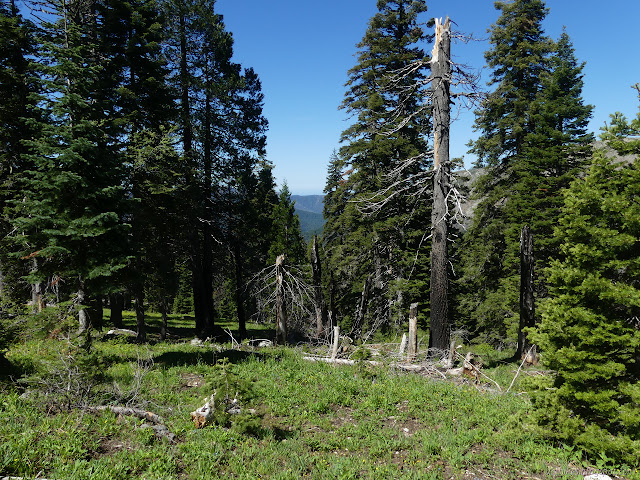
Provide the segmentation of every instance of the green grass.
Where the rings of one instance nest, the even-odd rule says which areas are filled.
[[[581,452],[546,444],[526,422],[530,406],[526,395],[490,393],[467,382],[457,385],[452,382],[363,365],[343,366],[306,362],[296,349],[231,350],[229,345],[193,346],[185,339],[139,345],[119,339],[93,341],[94,357],[86,375],[97,381],[90,398],[97,403],[126,401],[163,416],[166,426],[178,436],[175,445],[154,437],[152,430],[142,428],[143,422],[130,416],[119,418],[111,412],[94,413],[76,408],[61,409],[35,384],[6,381],[0,387],[0,474],[57,479],[200,479],[204,478],[343,479],[490,479],[581,479],[583,473],[597,470],[581,460]],[[195,430],[189,415],[213,392],[210,384],[216,363],[228,357],[231,371],[251,386],[242,406],[255,409],[261,425],[248,433],[238,424],[228,428],[214,425]],[[58,339],[25,340],[9,349],[7,358],[33,380],[45,378],[71,353],[77,360],[82,356]],[[488,372],[506,389],[518,365],[503,364]],[[191,329],[188,320],[173,317],[169,329],[180,332]],[[621,477],[640,480],[640,474],[627,470]],[[256,333],[265,334],[261,326],[251,326]],[[152,336],[158,324],[150,321]],[[124,320],[132,325],[131,315]]]

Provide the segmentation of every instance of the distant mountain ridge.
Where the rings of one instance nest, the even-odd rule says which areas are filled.
[[[291,195],[291,200],[295,202],[295,207],[297,210],[301,210],[314,213],[322,214],[324,205],[324,195]]]
[[[325,221],[323,215],[324,199],[324,195],[291,195],[291,200],[296,203],[293,204],[300,220],[301,233],[307,242],[315,235],[321,235]]]

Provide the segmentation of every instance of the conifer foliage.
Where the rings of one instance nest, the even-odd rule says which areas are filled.
[[[496,85],[476,113],[475,128],[481,133],[470,149],[478,156],[477,166],[486,170],[475,185],[476,195],[482,199],[474,212],[473,224],[466,234],[461,249],[461,277],[457,285],[462,293],[458,300],[459,325],[485,340],[498,344],[513,343],[517,337],[519,286],[519,242],[521,229],[528,224],[533,232],[536,280],[535,292],[538,297],[546,296],[546,283],[542,273],[559,246],[552,236],[561,203],[561,192],[577,174],[589,153],[592,137],[586,130],[592,106],[584,105],[582,98],[582,65],[577,61],[569,37],[564,33],[556,43],[545,35],[541,25],[547,11],[543,0],[516,0],[512,2],[495,2],[502,14],[491,30],[491,48],[485,56],[492,71],[490,85]]]
[[[548,269],[551,298],[546,302],[541,325],[532,334],[533,339],[543,350],[544,363],[555,372],[552,378],[541,383],[540,389],[534,396],[538,421],[554,438],[579,445],[594,455],[603,452],[609,457],[631,462],[636,461],[640,452],[640,370],[638,363],[640,356],[640,260],[638,253],[640,237],[640,156],[629,164],[620,165],[600,149],[594,155],[592,164],[585,178],[575,180],[564,194],[564,204],[555,236],[561,243],[560,254]],[[640,152],[640,140],[627,141],[620,133],[640,135],[640,116],[631,124],[618,115],[604,136],[614,145],[624,146],[629,151]]]
[[[332,271],[336,280],[337,307],[346,326],[351,325],[354,335],[358,336],[365,325],[387,325],[400,322],[409,299],[404,296],[417,244],[411,234],[416,217],[409,215],[417,207],[408,198],[399,196],[387,201],[392,189],[381,195],[376,194],[390,186],[390,173],[409,159],[417,160],[402,174],[407,175],[430,167],[426,137],[430,129],[429,116],[416,114],[425,106],[427,97],[426,87],[420,83],[428,66],[421,44],[427,38],[419,22],[420,15],[426,11],[426,2],[415,0],[379,0],[378,11],[370,20],[368,29],[358,47],[358,63],[350,70],[346,93],[342,106],[353,118],[353,124],[343,132],[341,140],[343,145],[331,161],[327,187],[325,241],[330,267],[325,271]],[[365,206],[373,200],[386,202],[385,209],[374,214]]]

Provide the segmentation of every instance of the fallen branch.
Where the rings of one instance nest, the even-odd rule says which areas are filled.
[[[343,365],[354,365],[362,363],[374,366],[384,366],[386,365],[392,368],[396,368],[401,370],[415,372],[420,372],[429,369],[429,367],[418,364],[412,364],[396,363],[386,364],[380,361],[368,360],[355,360],[326,357],[318,357],[304,356],[303,359],[307,361],[329,363]]]
[[[151,412],[136,408],[112,406],[98,406],[96,407],[86,407],[86,410],[94,412],[110,411],[118,415],[133,416],[141,419],[151,424],[143,428],[153,428],[157,437],[167,439],[170,443],[174,443],[176,435],[171,433],[165,425],[161,417]]]

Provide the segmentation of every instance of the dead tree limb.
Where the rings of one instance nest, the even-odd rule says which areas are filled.
[[[113,406],[97,406],[93,407],[85,407],[85,410],[93,412],[97,412],[110,411],[118,415],[138,417],[148,423],[148,428],[152,428],[158,438],[162,438],[167,440],[171,443],[174,443],[176,438],[175,434],[171,433],[165,425],[163,419],[155,413],[136,408]]]

